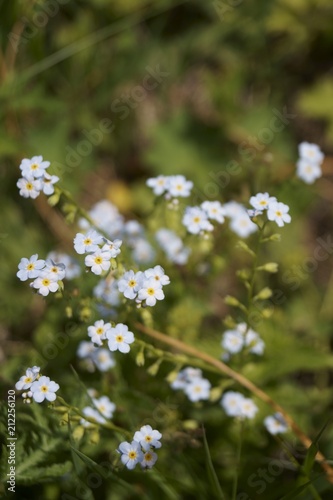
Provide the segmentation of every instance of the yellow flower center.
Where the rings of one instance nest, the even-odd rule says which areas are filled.
[[[116,342],[120,342],[119,343],[123,342],[124,339],[122,335],[120,335],[120,334],[116,336]]]
[[[128,282],[128,286],[132,288],[135,287],[136,283],[136,282],[135,280],[131,280]]]
[[[42,385],[44,386],[41,386],[40,391],[45,393],[48,392],[48,387],[46,385]]]
[[[28,182],[26,185],[26,189],[28,190],[32,190],[33,188],[33,187],[32,183]]]
[[[147,442],[151,442],[152,440],[151,436],[145,436],[145,441]]]
[[[100,328],[97,328],[96,333],[99,335],[103,334],[104,330],[102,327],[98,327]]]
[[[32,378],[30,377],[26,377],[24,380],[25,383],[29,383],[32,382]]]
[[[130,451],[128,455],[131,460],[132,458],[132,460],[136,459],[137,455],[138,454],[134,451]]]
[[[32,164],[30,168],[32,169],[30,170],[37,170],[39,167],[39,165],[35,163],[33,164]]]
[[[42,283],[44,286],[48,286],[50,284],[50,280],[48,278],[44,278],[42,281]]]
[[[34,268],[34,264],[30,263],[27,265],[27,270],[33,270]]]
[[[87,245],[91,245],[92,244],[92,240],[90,238],[86,238],[83,243],[87,246]]]
[[[282,212],[278,210],[277,212],[276,210],[276,214],[279,218],[280,217],[282,216]]]
[[[99,257],[95,257],[95,263],[100,265],[100,263],[101,265],[103,261],[101,257],[97,256]]]
[[[193,222],[198,223],[200,222],[200,218],[201,217],[197,216],[195,218],[194,216]]]
[[[153,296],[155,292],[153,288],[148,288],[147,291],[148,295],[149,295]]]

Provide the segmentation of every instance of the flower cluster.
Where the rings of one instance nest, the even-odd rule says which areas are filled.
[[[56,263],[51,259],[43,260],[38,258],[38,254],[34,254],[29,258],[22,258],[18,266],[19,270],[16,275],[21,281],[25,281],[29,279],[35,280],[30,285],[31,287],[36,289],[40,295],[47,296],[51,292],[56,292],[59,288],[59,284],[66,276],[66,267],[64,263]]]
[[[119,446],[117,451],[121,454],[121,462],[129,469],[134,469],[138,462],[141,466],[141,467],[146,469],[153,467],[157,460],[157,455],[154,451],[162,446],[160,439],[162,438],[162,434],[157,430],[153,430],[149,424],[141,427],[140,431],[136,431],[134,435],[132,443],[126,442],[122,442]]]
[[[163,290],[163,286],[168,285],[170,281],[169,277],[164,273],[164,269],[158,265],[153,268],[149,268],[143,272],[135,272],[132,270],[125,272],[121,279],[118,282],[118,289],[127,299],[135,299],[138,304],[150,306],[154,306],[158,300],[162,300],[165,298]]]
[[[19,380],[15,385],[15,388],[20,391],[23,390],[29,392],[23,392],[22,395],[25,403],[31,403],[31,397],[35,402],[40,403],[46,400],[51,402],[55,401],[56,397],[56,393],[60,386],[55,382],[51,381],[49,377],[43,376],[40,373],[40,367],[36,366],[27,369],[25,375],[21,376]]]
[[[46,170],[50,165],[50,161],[43,161],[43,156],[35,156],[30,159],[23,159],[20,165],[22,176],[17,182],[17,186],[20,190],[19,192],[22,197],[29,198],[29,197],[34,199],[38,197],[41,191],[48,196],[54,194],[54,184],[60,180],[57,176],[48,174]]]
[[[85,258],[85,265],[90,268],[93,273],[97,275],[101,275],[103,271],[109,271],[111,264],[111,259],[117,257],[121,250],[122,241],[117,239],[112,241],[105,238],[94,229],[89,229],[85,234],[81,233],[77,233],[74,239],[74,248],[78,254],[87,254]]]
[[[127,325],[120,323],[112,327],[110,323],[104,323],[104,320],[97,320],[93,326],[88,326],[88,335],[91,339],[91,341],[98,346],[103,346],[103,340],[107,340],[108,346],[110,351],[114,351],[118,350],[123,353],[128,353],[130,350],[130,344],[134,342],[135,338],[133,333],[129,331]]]
[[[283,227],[285,223],[291,223],[291,217],[289,214],[289,209],[288,205],[278,201],[276,198],[271,196],[267,193],[260,193],[250,198],[250,203],[254,210],[250,210],[249,214],[252,218],[263,214],[266,210],[268,220],[276,222],[279,227]]]
[[[179,372],[175,380],[171,383],[171,387],[175,390],[183,390],[186,395],[191,402],[196,402],[202,400],[208,400],[210,395],[211,384],[208,380],[202,377],[202,372],[200,369],[188,367]]]
[[[221,224],[224,222],[224,217],[225,213],[222,205],[217,201],[204,201],[200,206],[186,207],[182,222],[187,229],[189,233],[197,235],[197,234],[204,235],[209,232],[213,231],[214,227],[210,220],[213,220]]]
[[[249,398],[245,398],[243,394],[233,391],[227,391],[223,396],[220,403],[222,407],[228,416],[244,418],[253,419],[258,411],[258,408],[253,401]]]
[[[264,420],[264,424],[268,432],[273,435],[286,432],[288,430],[288,426],[285,420],[281,414],[282,413],[275,413],[275,414],[271,416],[267,416]]]
[[[299,158],[297,162],[297,170],[296,172],[298,177],[308,184],[312,184],[316,179],[321,177],[322,173],[321,168],[322,161],[323,163],[324,156],[318,145],[305,142],[299,143]]]
[[[84,361],[85,366],[91,373],[97,368],[100,372],[105,372],[114,367],[115,365],[115,361],[111,352],[107,349],[103,347],[96,347],[92,342],[86,341],[81,341],[78,347],[77,352],[77,356]]]
[[[155,234],[155,238],[159,245],[165,253],[169,261],[179,265],[185,265],[187,262],[191,251],[190,248],[184,246],[181,239],[175,232],[170,230],[166,228],[160,228]]]
[[[239,323],[235,329],[225,331],[222,337],[221,345],[226,352],[227,356],[238,353],[246,348],[250,352],[258,355],[262,355],[265,349],[265,345],[259,334],[250,328],[247,327],[246,323]],[[226,360],[226,356],[224,354],[223,359]]]
[[[173,198],[184,197],[182,198],[189,197],[193,186],[193,182],[186,179],[183,175],[166,176],[161,175],[155,178],[149,178],[145,184],[153,189],[153,193],[158,196],[164,194],[165,198],[169,200]]]
[[[115,244],[119,240],[123,241],[127,248],[131,248],[133,260],[138,264],[144,264],[152,261],[155,256],[155,252],[153,248],[146,238],[144,227],[135,220],[131,220],[125,221],[123,217],[115,206],[107,200],[101,200],[94,205],[88,213],[90,218],[93,222],[93,226],[107,235],[109,239]],[[79,226],[86,231],[92,228],[90,223],[85,219],[79,219]]]
[[[94,389],[89,389],[88,394],[91,398],[93,406],[87,406],[83,408],[82,413],[87,417],[95,421],[102,424],[106,423],[106,419],[111,419],[115,410],[116,410],[116,406],[107,396],[103,396],[99,398],[95,398],[96,392]],[[89,427],[93,424],[85,419],[81,419],[80,423],[85,427]]]
[[[235,201],[231,201],[224,204],[223,206],[225,213],[225,217],[230,218],[230,229],[238,236],[242,238],[246,238],[258,230],[257,225],[251,220],[249,215],[246,209],[243,205]]]

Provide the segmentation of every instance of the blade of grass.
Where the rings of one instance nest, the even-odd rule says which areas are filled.
[[[203,439],[206,457],[206,465],[208,474],[212,487],[215,492],[216,498],[220,499],[225,500],[225,497],[220,484],[215,470],[213,464],[208,444],[204,427],[202,426],[203,435]]]

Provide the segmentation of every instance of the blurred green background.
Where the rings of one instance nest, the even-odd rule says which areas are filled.
[[[304,264],[316,247],[318,237],[326,238],[332,232],[333,116],[332,28],[333,8],[331,0],[230,0],[173,2],[168,0],[152,2],[141,0],[70,0],[4,1],[0,3],[1,44],[0,49],[0,211],[0,333],[3,344],[0,361],[6,363],[6,383],[17,376],[17,365],[10,360],[17,355],[23,358],[32,339],[37,347],[41,341],[34,329],[42,321],[59,325],[60,320],[46,315],[45,308],[15,276],[19,259],[37,252],[43,258],[52,248],[71,249],[73,233],[56,210],[50,208],[42,197],[34,201],[20,198],[16,185],[21,159],[40,154],[52,163],[50,169],[86,208],[102,198],[110,199],[128,217],[141,219],[152,207],[152,198],[142,183],[147,177],[159,174],[183,174],[195,183],[194,195],[198,203],[205,199],[247,202],[250,195],[268,189],[291,207],[293,223],[284,229],[282,243],[271,250],[270,258],[280,263],[281,274],[273,277],[271,285],[282,290],[286,298],[284,316],[278,307],[275,322],[264,333],[274,335],[268,362],[256,368],[250,362],[244,372],[258,383],[272,384],[271,392],[288,405],[297,400],[295,413],[309,433],[318,431],[332,405],[331,371],[333,278],[330,254],[313,272],[303,274],[297,287],[291,288],[285,274]],[[171,334],[193,341],[203,324],[213,339],[214,328],[222,331],[221,321],[228,312],[220,296],[238,293],[234,273],[239,263],[233,249],[225,250],[222,239],[217,247],[224,253],[222,263],[215,259],[213,264],[224,273],[210,285],[209,319],[203,320],[208,309],[198,307],[197,297],[205,288],[198,278],[190,295],[182,301],[179,293],[164,321]],[[324,177],[310,187],[294,178],[298,143],[305,140],[319,144],[325,153]],[[260,442],[257,458],[268,443],[256,435],[252,442]],[[280,130],[271,129],[274,117],[280,117]],[[65,368],[73,355],[74,348],[60,363]],[[217,419],[212,409],[212,440]],[[49,498],[57,498],[57,490],[50,487]],[[282,378],[274,387],[275,369]],[[190,493],[185,488],[181,498],[192,498]],[[309,407],[315,408],[312,416],[305,414]],[[234,166],[241,168],[239,174],[232,175]],[[207,348],[214,352],[217,340]],[[190,270],[184,273],[187,280],[191,278]],[[220,461],[217,446],[214,459]],[[332,444],[327,444],[327,451],[333,452]]]

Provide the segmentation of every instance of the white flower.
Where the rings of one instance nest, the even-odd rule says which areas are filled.
[[[223,207],[225,215],[226,216],[232,219],[239,216],[240,215],[244,214],[245,209],[243,205],[235,201],[231,201],[224,204]]]
[[[170,282],[170,278],[164,273],[164,269],[159,265],[158,265],[153,268],[147,269],[144,273],[144,274],[146,278],[153,278],[163,286],[168,285]]]
[[[50,163],[49,161],[43,161],[43,156],[35,156],[30,159],[23,159],[20,165],[20,168],[24,177],[28,177],[31,176],[35,178],[39,178],[45,175],[45,170],[49,167]]]
[[[129,236],[131,241],[132,240],[138,238],[142,236],[144,232],[144,229],[142,225],[136,220],[128,220],[124,225],[124,230],[125,234]]]
[[[30,284],[30,286],[38,290],[38,293],[44,296],[46,296],[51,292],[55,292],[59,289],[59,285],[58,282],[51,279],[48,273],[44,274],[42,270],[40,275]]]
[[[157,459],[158,458],[156,453],[155,453],[151,450],[149,450],[145,452],[143,456],[143,460],[140,463],[141,467],[144,468],[152,468],[155,463],[156,463]]]
[[[324,158],[324,156],[320,149],[318,145],[304,141],[304,142],[300,143],[299,146],[299,152],[300,158],[309,162],[319,165],[321,164]]]
[[[168,185],[167,187],[169,195],[173,197],[186,197],[190,196],[190,193],[193,186],[193,182],[191,181],[186,180],[186,178],[182,175],[177,175],[173,176],[170,176],[168,180]]]
[[[41,178],[41,189],[45,195],[52,195],[54,192],[54,184],[58,182],[59,181],[59,177],[46,173],[43,175],[45,176]]]
[[[201,378],[194,378],[185,386],[184,391],[187,396],[192,402],[196,402],[200,400],[205,400],[209,399],[211,384],[207,379]]]
[[[197,368],[188,367],[178,372],[176,379],[171,383],[171,387],[175,390],[180,389],[184,389],[188,383],[189,383],[193,380],[202,378],[202,370]]]
[[[249,216],[246,212],[245,210],[241,214],[236,216],[231,220],[230,227],[234,233],[235,232],[239,237],[245,238],[257,231],[258,227],[251,220]]]
[[[85,234],[77,233],[74,239],[74,248],[78,254],[91,253],[95,252],[99,250],[99,246],[103,241],[103,237],[96,231],[91,229]]]
[[[104,239],[105,243],[102,248],[103,252],[105,250],[107,250],[111,252],[111,258],[115,258],[119,255],[121,251],[120,248],[122,244],[122,240],[116,239],[113,241]]]
[[[135,468],[136,464],[143,461],[144,456],[141,450],[140,444],[133,440],[132,443],[122,442],[119,446],[118,450],[121,455],[121,462],[130,470]]]
[[[240,352],[242,349],[244,345],[244,340],[243,336],[239,331],[235,330],[227,330],[223,335],[221,344],[224,349],[230,353],[234,354]]]
[[[133,250],[132,255],[133,260],[137,263],[142,264],[148,263],[152,261],[153,260],[155,256],[155,252],[153,248],[149,242],[143,238],[139,238],[134,241],[132,241]]]
[[[30,176],[26,178],[20,178],[17,182],[17,184],[16,184],[20,191],[19,192],[20,195],[25,198],[30,198],[34,199],[38,197],[42,188],[40,180],[37,180],[31,176]]]
[[[241,413],[242,403],[245,398],[242,394],[234,391],[229,391],[225,393],[224,394],[220,403],[222,407],[228,416],[234,416],[236,417],[241,415]]]
[[[118,306],[120,302],[120,296],[117,283],[114,279],[113,281],[107,279],[103,279],[94,287],[93,292],[94,296],[102,300],[108,304],[112,306]]]
[[[161,228],[156,232],[155,237],[158,243],[164,251],[170,261],[180,265],[183,265],[187,263],[190,252],[189,248],[183,246],[183,242],[174,232],[170,230],[165,228]]]
[[[57,264],[51,259],[47,259],[45,263],[45,268],[43,269],[43,273],[45,272],[52,281],[58,281],[64,279],[66,274],[66,266],[62,263],[57,263]]]
[[[99,320],[95,322],[93,326],[89,326],[88,329],[88,335],[91,339],[91,341],[100,346],[102,345],[102,340],[106,339],[106,333],[111,329],[111,325],[110,323],[106,323],[105,324],[103,320]]]
[[[240,402],[240,415],[241,417],[245,417],[251,419],[253,419],[258,410],[258,408],[253,401],[249,398],[243,398]]]
[[[26,374],[21,377],[20,377],[19,381],[15,384],[15,388],[18,390],[24,390],[29,389],[34,381],[38,378],[39,374],[40,368],[36,366],[33,367],[26,370]]]
[[[87,406],[82,409],[82,412],[85,416],[90,418],[97,422],[102,424],[106,423],[106,419],[101,415],[97,409]],[[94,424],[85,419],[81,418],[80,423],[82,425],[85,427],[88,427]]]
[[[53,401],[57,398],[55,392],[59,389],[59,385],[55,382],[50,380],[50,378],[45,376],[41,376],[38,380],[33,382],[30,389],[31,390],[33,399],[38,403],[43,402],[45,398],[49,401]]]
[[[259,193],[256,195],[251,197],[250,200],[250,204],[257,210],[261,211],[267,209],[271,203],[276,202],[276,197],[271,197],[267,192],[265,193]]]
[[[38,260],[38,254],[33,254],[30,259],[22,258],[18,266],[19,270],[16,275],[21,281],[25,281],[28,279],[33,279],[38,277],[41,271],[45,265],[45,261],[41,259]]]
[[[184,225],[191,234],[198,234],[203,231],[212,231],[214,228],[210,222],[209,222],[207,217],[206,212],[199,207],[187,207],[182,221]]]
[[[268,432],[273,435],[286,432],[288,430],[288,426],[283,417],[281,413],[277,413],[272,416],[269,416],[264,419],[264,424]]]
[[[251,329],[249,329],[245,336],[245,345],[250,348],[249,352],[259,355],[263,354],[265,348],[265,344],[258,334]]]
[[[279,227],[285,226],[284,225],[284,223],[290,223],[292,217],[288,214],[289,208],[286,204],[279,202],[273,202],[273,203],[269,205],[267,216],[270,221],[275,221]]]
[[[104,372],[108,371],[111,368],[115,366],[115,362],[112,354],[108,349],[102,348],[97,348],[92,352],[91,359],[99,371]]]
[[[135,273],[131,270],[124,274],[122,278],[118,281],[118,285],[119,291],[123,293],[126,298],[133,299],[136,297],[137,293],[141,287],[142,280],[143,274],[142,272]]]
[[[109,270],[111,263],[110,264],[111,255],[111,251],[106,251],[98,250],[92,254],[88,254],[85,258],[85,264],[87,267],[91,267],[91,270],[94,274],[99,275],[104,271]]]
[[[161,175],[155,178],[149,178],[146,182],[147,186],[151,187],[153,189],[153,193],[158,196],[159,195],[163,194],[167,189],[168,183],[168,177]]]
[[[308,184],[312,184],[316,179],[321,177],[322,173],[320,165],[316,164],[304,159],[300,159],[297,163],[297,176],[301,179],[306,183]]]
[[[120,323],[114,327],[108,330],[106,334],[106,338],[108,339],[108,344],[110,351],[114,351],[118,350],[123,353],[127,353],[131,350],[129,344],[133,343],[135,339],[133,332],[129,331],[127,325]]]
[[[254,218],[258,216],[263,214],[263,211],[261,210],[253,209],[249,209],[248,208],[247,213],[250,218]]]
[[[157,430],[153,430],[150,425],[145,425],[141,427],[140,431],[136,431],[134,435],[134,441],[140,444],[144,451],[149,451],[150,447],[159,448],[163,445],[159,442],[163,435]]]
[[[201,208],[205,211],[206,214],[209,219],[215,220],[219,223],[223,223],[224,221],[225,210],[224,208],[219,201],[206,201],[201,204]]]
[[[84,359],[85,358],[90,357],[97,348],[92,344],[92,342],[85,341],[81,341],[78,347],[77,352],[77,356]]]
[[[116,408],[116,405],[112,402],[110,400],[107,396],[103,396],[98,399],[96,398],[92,398],[92,399],[94,405],[101,414],[105,417],[109,419],[111,419]]]
[[[163,300],[165,296],[163,292],[161,283],[153,278],[147,279],[149,280],[144,280],[140,289],[138,293],[138,299],[141,301],[145,300],[146,304],[149,306],[154,306],[157,300]]]
[[[81,272],[80,266],[76,260],[72,257],[65,253],[56,251],[51,251],[47,256],[47,260],[51,260],[54,262],[58,262],[62,263],[65,267],[65,272],[66,272],[65,276],[66,280],[70,280],[80,276]]]
[[[111,240],[119,237],[123,229],[124,222],[123,217],[119,213],[118,209],[111,203],[107,200],[101,200],[95,204],[89,212],[90,217],[92,220],[95,227],[102,230],[105,234],[106,233]],[[79,219],[79,226],[83,229],[90,229],[90,223],[85,219]]]

